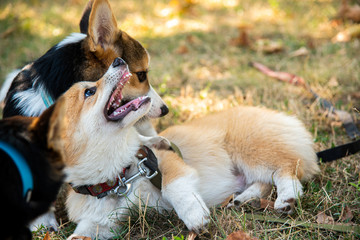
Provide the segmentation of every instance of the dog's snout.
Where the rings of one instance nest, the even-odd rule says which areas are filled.
[[[169,110],[167,106],[166,105],[162,105],[164,106],[161,106],[160,110],[161,108],[161,117],[166,115],[167,113],[168,115]]]
[[[123,66],[121,65],[126,65],[126,63],[123,59],[118,57],[119,58],[115,58],[115,60],[113,62],[112,66],[114,67]]]

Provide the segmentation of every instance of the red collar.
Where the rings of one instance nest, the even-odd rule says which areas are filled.
[[[121,175],[114,180],[109,180],[105,182],[93,185],[89,185],[73,186],[70,182],[70,184],[76,193],[94,196],[101,198],[107,196],[110,191],[120,186],[123,186],[121,180],[118,178],[125,176],[126,167],[124,168]],[[156,177],[149,180],[157,187],[161,189],[161,175],[158,169],[157,160],[153,152],[146,146],[142,146],[137,152],[136,156],[140,161],[146,158],[148,159],[143,163],[153,172],[157,171],[159,174],[155,176]],[[160,180],[159,178],[160,175]]]

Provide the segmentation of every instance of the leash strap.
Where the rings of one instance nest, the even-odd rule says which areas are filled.
[[[140,159],[143,159],[145,156],[148,160],[144,162],[145,166],[149,168],[152,172],[150,173],[152,174],[156,171],[159,173],[154,177],[150,179],[151,183],[157,188],[160,190],[161,190],[162,184],[162,176],[160,171],[158,168],[158,164],[157,159],[155,155],[151,149],[145,146],[142,146],[142,148],[140,148],[136,156]]]
[[[23,156],[13,147],[10,145],[2,141],[0,141],[0,150],[2,150],[12,159],[16,166],[20,174],[22,182],[23,192],[23,197],[25,198],[26,202],[29,202],[31,197],[31,193],[33,189],[33,180],[30,168]]]
[[[328,162],[330,162],[356,153],[360,151],[360,138],[359,140],[342,145],[337,146],[333,148],[318,152],[317,155],[319,159],[319,161],[323,163]]]
[[[182,159],[183,159],[182,153],[181,152],[178,146],[172,142],[169,143],[171,143],[170,150],[174,152]]]

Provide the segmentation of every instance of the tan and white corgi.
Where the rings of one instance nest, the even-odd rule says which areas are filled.
[[[241,107],[218,113],[178,126],[171,127],[158,136],[152,137],[141,136],[134,127],[135,122],[147,113],[151,106],[151,98],[143,96],[121,105],[127,90],[124,86],[130,77],[125,62],[117,58],[104,76],[98,82],[81,82],[76,84],[61,97],[67,103],[66,116],[69,122],[63,134],[65,138],[65,165],[66,181],[72,185],[66,204],[70,220],[78,224],[74,232],[68,239],[75,239],[81,236],[102,239],[111,238],[122,220],[127,220],[129,209],[142,202],[159,210],[174,209],[190,230],[198,231],[206,226],[209,220],[209,207],[222,203],[230,194],[239,193],[234,202],[235,206],[252,198],[262,197],[269,192],[273,183],[277,188],[277,198],[274,208],[281,212],[290,213],[295,202],[302,194],[301,180],[308,180],[319,171],[311,137],[303,125],[298,119],[266,109],[251,107]],[[153,160],[151,149],[145,154],[140,152],[144,145],[153,149],[158,159],[158,167],[162,174],[162,190],[158,189],[151,179],[155,174],[156,169],[148,161]],[[174,143],[180,150],[183,158],[173,151],[167,139]]]

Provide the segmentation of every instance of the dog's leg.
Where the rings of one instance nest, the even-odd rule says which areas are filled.
[[[37,231],[39,228],[44,227],[48,229],[53,229],[51,230],[57,231],[58,229],[58,224],[55,215],[53,207],[49,210],[49,211],[41,215],[34,220],[29,224],[29,227],[31,231]]]
[[[167,150],[170,148],[171,144],[169,140],[163,137],[159,136],[148,137],[148,136],[139,135],[141,143],[151,148],[155,148],[160,150],[163,149]]]
[[[290,214],[293,212],[295,201],[296,199],[300,198],[303,193],[302,186],[300,182],[296,176],[293,176],[279,173],[275,173],[273,179],[275,184],[277,188],[277,193],[278,195],[274,205],[275,210],[276,210],[283,213]]]
[[[235,197],[233,203],[229,203],[228,207],[231,207],[235,205],[237,207],[239,207],[241,203],[244,203],[250,200],[255,199],[263,198],[269,195],[271,191],[272,186],[269,184],[259,182],[255,182],[242,192],[242,193]]]
[[[198,178],[196,170],[189,166],[175,153],[171,151],[156,151],[156,155],[159,157],[160,169],[163,175],[162,184],[162,195],[164,199],[172,205],[179,217],[179,218],[183,220],[188,229],[198,232],[209,222],[209,210],[197,190]]]

